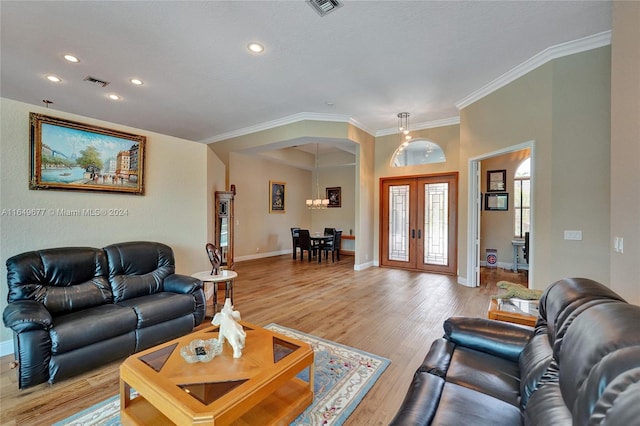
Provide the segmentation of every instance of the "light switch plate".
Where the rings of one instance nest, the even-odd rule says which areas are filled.
[[[578,240],[576,241],[582,240],[582,231],[580,230],[565,230],[564,233],[564,240]]]

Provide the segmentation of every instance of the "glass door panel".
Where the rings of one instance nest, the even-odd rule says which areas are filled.
[[[389,260],[409,262],[409,213],[411,205],[410,200],[410,185],[389,186],[389,237],[389,245],[388,249],[389,253]]]
[[[423,228],[424,232],[423,246],[424,256],[423,260],[424,264],[444,265],[448,265],[448,183],[424,184],[425,200],[424,211],[425,211]]]
[[[406,180],[402,179],[396,179],[382,184],[381,201],[383,205],[381,219],[382,230],[381,234],[381,265],[414,269],[416,267],[415,240],[415,226],[416,194],[417,182],[413,179]]]

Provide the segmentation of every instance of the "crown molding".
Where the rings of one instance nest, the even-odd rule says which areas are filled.
[[[590,50],[611,44],[611,31],[606,31],[593,35],[552,46],[546,49],[487,84],[456,103],[456,107],[460,110],[468,106],[528,73],[554,59]]]
[[[343,122],[348,123],[370,134],[375,133],[348,115],[303,112],[297,114],[247,127],[218,135],[199,141],[202,143],[209,144],[232,138],[254,133],[306,120],[311,121],[338,122]]]
[[[411,125],[410,128],[411,131],[427,129],[447,126],[460,124],[460,116],[430,121]],[[378,137],[390,135],[399,133],[397,128],[388,128],[380,130],[375,133],[375,137]]]

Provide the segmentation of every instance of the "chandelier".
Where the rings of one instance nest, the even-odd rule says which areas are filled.
[[[410,134],[409,121],[410,113],[406,112],[402,112],[397,114],[398,120],[398,132],[401,136],[402,146],[403,148],[407,146],[409,142],[412,138]]]
[[[306,206],[310,209],[326,209],[329,204],[329,200],[325,198],[321,198],[320,194],[319,185],[318,157],[318,152],[319,154],[318,148],[319,144],[316,144],[316,148],[315,165],[314,169],[316,176],[316,183],[317,195],[315,199],[306,199]]]

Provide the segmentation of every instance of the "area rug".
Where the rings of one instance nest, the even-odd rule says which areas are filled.
[[[269,324],[265,328],[302,341],[311,345],[314,351],[315,363],[314,392],[314,402],[291,424],[299,426],[341,425],[349,416],[385,370],[390,363],[388,359],[304,333],[275,324]],[[53,426],[119,426],[119,397],[116,395],[68,418]],[[308,380],[308,370],[304,370],[299,376],[304,380]],[[134,390],[131,396],[135,396]]]

